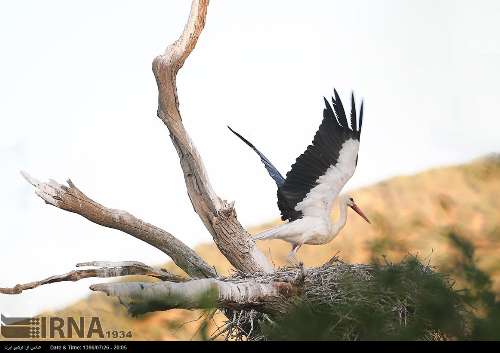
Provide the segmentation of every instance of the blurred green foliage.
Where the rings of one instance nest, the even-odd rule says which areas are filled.
[[[343,302],[330,305],[320,305],[302,304],[287,315],[279,319],[277,325],[264,327],[266,338],[273,340],[389,340],[442,339],[460,336],[464,330],[464,322],[462,318],[464,311],[460,295],[452,289],[445,277],[432,271],[421,263],[416,257],[409,257],[397,264],[384,264],[376,263],[371,281],[354,281],[347,277],[340,285],[342,290],[348,294]]]
[[[471,314],[469,325],[469,330],[460,338],[472,340],[500,340],[500,302],[496,294],[492,289],[492,281],[489,275],[485,272],[478,268],[473,244],[468,240],[460,236],[454,232],[450,232],[449,237],[450,241],[458,251],[460,256],[446,269],[452,276],[458,280],[463,288],[460,294],[463,301],[470,307]]]

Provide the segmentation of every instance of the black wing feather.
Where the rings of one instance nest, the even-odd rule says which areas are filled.
[[[299,156],[287,174],[283,185],[278,188],[278,206],[281,212],[282,220],[287,220],[292,221],[302,217],[302,212],[295,209],[296,205],[304,199],[311,189],[317,185],[317,181],[320,176],[324,175],[326,171],[331,165],[335,165],[339,157],[340,151],[345,141],[349,139],[360,139],[361,120],[358,129],[356,126],[356,116],[353,96],[352,95],[351,128],[349,127],[344,109],[340,98],[336,90],[334,90],[335,99],[332,97],[333,108],[325,97],[325,107],[323,111],[323,119],[314,137],[312,144],[308,146],[305,152]],[[360,120],[362,116],[362,107],[361,105]]]
[[[284,178],[274,165],[251,143],[241,135],[232,129],[231,127],[227,126],[229,130],[242,140],[242,141],[254,150],[259,156],[261,160],[269,174],[277,184],[278,188],[282,186],[284,184],[285,180]]]
[[[340,98],[335,88],[334,90],[334,94],[335,98],[336,99],[332,98],[333,107],[338,120],[342,127],[348,127],[347,120],[344,108]]]
[[[351,93],[351,112],[350,116],[351,122],[351,129],[355,131],[357,130],[356,121],[356,111],[355,104],[354,95],[355,94]]]
[[[359,122],[359,130],[361,130],[362,126],[363,119],[364,101],[361,102],[361,103]]]

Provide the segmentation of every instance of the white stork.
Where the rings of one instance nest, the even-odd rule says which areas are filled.
[[[298,157],[285,178],[261,152],[242,136],[228,126],[230,130],[258,154],[269,174],[273,178],[277,185],[278,206],[281,212],[281,219],[288,222],[265,231],[254,236],[255,240],[266,239],[280,239],[292,244],[292,249],[289,256],[295,258],[298,249],[304,244],[318,245],[325,244],[334,239],[346,223],[348,205],[370,224],[368,219],[349,195],[339,197],[340,217],[334,224],[331,219],[331,211],[333,202],[345,184],[353,175],[357,162],[363,114],[363,101],[360,109],[358,127],[357,122],[354,94],[351,94],[351,103],[350,126],[347,119],[342,103],[336,90],[334,88],[333,109],[325,97],[325,105],[322,122],[312,142],[303,154]]]

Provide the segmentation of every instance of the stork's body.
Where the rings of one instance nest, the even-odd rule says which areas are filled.
[[[320,245],[328,243],[335,238],[346,223],[347,217],[347,196],[340,199],[339,207],[340,209],[338,221],[332,222],[331,217],[326,215],[322,216],[305,216],[294,221],[282,224],[258,234],[253,238],[257,240],[268,239],[281,239],[295,245],[309,244],[310,245]]]
[[[355,104],[353,94],[351,98],[351,113],[349,126],[342,103],[336,91],[334,93],[336,98],[332,98],[333,110],[326,98],[322,122],[314,138],[313,142],[297,160],[284,178],[268,159],[247,140],[235,131],[230,129],[234,133],[255,151],[259,155],[269,174],[275,181],[277,185],[278,206],[282,215],[282,219],[289,222],[257,234],[254,239],[280,239],[291,243],[293,255],[302,244],[320,245],[328,243],[335,237],[346,224],[347,214],[347,207],[351,207],[367,221],[366,217],[356,205],[350,196],[343,196],[339,198],[340,215],[336,222],[331,221],[331,212],[333,203],[345,184],[352,176],[356,167],[362,122],[363,108],[362,103],[359,115],[359,125],[357,124]]]

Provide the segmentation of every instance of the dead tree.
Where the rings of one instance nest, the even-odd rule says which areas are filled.
[[[231,277],[219,277],[212,266],[208,264],[194,251],[170,233],[140,219],[125,211],[106,207],[91,199],[70,180],[64,185],[52,180],[41,182],[22,171],[23,176],[35,189],[35,193],[47,203],[60,209],[78,214],[93,222],[103,226],[116,229],[135,237],[163,251],[187,276],[181,277],[134,261],[120,262],[94,262],[77,264],[78,269],[62,275],[53,276],[43,280],[0,289],[2,294],[14,294],[46,284],[63,281],[72,281],[92,277],[105,278],[132,275],[143,275],[158,278],[159,282],[120,282],[93,284],[89,288],[119,298],[132,314],[137,314],[174,308],[194,309],[203,306],[201,298],[211,292],[216,307],[225,313],[228,318],[226,333],[237,330],[240,337],[255,339],[259,337],[257,325],[260,319],[272,322],[273,318],[287,312],[296,301],[323,302],[333,305],[345,296],[339,284],[341,276],[346,273],[360,281],[369,281],[372,269],[369,265],[350,265],[333,259],[321,267],[306,270],[302,267],[275,269],[264,255],[256,246],[255,242],[239,222],[232,203],[221,199],[213,189],[200,155],[184,126],[181,116],[176,86],[176,75],[194,48],[204,27],[209,0],[193,0],[188,20],[180,37],[153,60],[152,67],[159,91],[157,115],[168,128],[172,142],[177,151],[184,177],[188,195],[195,211],[203,222],[218,248],[236,270]]]

